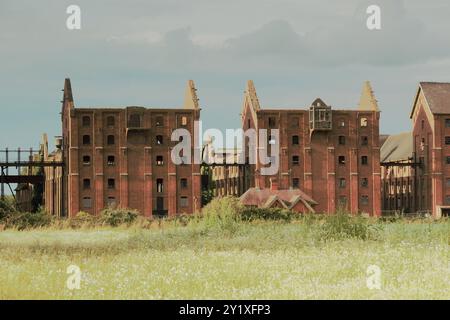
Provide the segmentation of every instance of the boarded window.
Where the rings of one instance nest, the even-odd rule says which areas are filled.
[[[362,178],[361,181],[361,186],[364,187],[368,187],[368,178]]]
[[[180,207],[185,208],[189,206],[188,197],[184,196],[183,196],[181,197],[180,198]]]
[[[345,188],[346,186],[346,179],[344,178],[340,178],[339,181],[339,188]]]
[[[114,197],[108,197],[107,200],[107,206],[110,207],[115,207],[116,205],[116,198]]]
[[[183,126],[187,126],[188,122],[188,118],[186,116],[182,116],[181,119],[181,125]]]
[[[92,206],[92,199],[89,197],[84,197],[82,201],[82,207],[85,208],[91,208]]]
[[[361,205],[368,205],[369,203],[369,197],[366,195],[362,195],[361,198]]]

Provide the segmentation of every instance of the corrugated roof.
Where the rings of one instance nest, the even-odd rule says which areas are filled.
[[[450,113],[450,83],[430,82],[420,82],[420,86],[422,89],[429,106],[433,114],[446,114]]]
[[[390,135],[383,144],[380,151],[380,156],[381,162],[388,162],[404,160],[408,160],[408,158],[412,157],[413,149],[413,140],[411,131],[398,134],[394,135]]]

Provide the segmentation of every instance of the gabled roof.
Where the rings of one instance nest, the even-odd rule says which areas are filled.
[[[298,189],[282,189],[274,190],[267,188],[259,189],[261,188],[250,188],[240,197],[241,203],[248,206],[267,207],[271,205],[276,201],[280,201],[284,207],[290,209],[301,200],[311,210],[313,205],[317,205],[317,202],[310,197],[302,191]]]
[[[433,114],[450,114],[450,83],[436,82],[420,82],[414,102],[413,108],[411,112],[410,117],[412,118],[417,103],[416,103],[420,92],[422,91],[424,95],[428,105],[430,109]]]
[[[394,135],[390,135],[383,144],[380,150],[380,158],[381,162],[389,162],[407,160],[412,157],[413,149],[413,138],[411,132],[405,132],[398,134]]]

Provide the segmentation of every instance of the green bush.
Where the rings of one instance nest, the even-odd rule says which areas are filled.
[[[12,202],[8,199],[3,199],[5,200],[0,200],[0,222],[1,222],[6,219],[6,217],[10,215],[11,214],[16,212],[16,210]]]
[[[277,208],[263,208],[251,207],[247,207],[242,210],[241,214],[241,218],[243,221],[266,220],[279,221],[290,222],[295,218],[300,217],[300,214],[287,209]]]
[[[323,216],[323,222],[315,225],[319,227],[315,232],[316,236],[321,240],[327,241],[328,240],[337,240],[350,238],[354,238],[364,240],[375,240],[379,238],[379,233],[381,228],[380,224],[373,223],[370,219],[359,215],[355,216],[342,210],[338,209],[335,214],[327,215]]]
[[[101,211],[100,215],[103,222],[111,226],[117,226],[123,224],[130,224],[134,222],[139,215],[139,213],[137,210],[125,208],[108,208]]]
[[[207,230],[213,230],[233,234],[237,232],[239,228],[239,224],[241,220],[241,214],[245,207],[240,203],[238,198],[230,196],[214,199],[202,209],[201,215],[196,222],[202,225]]]
[[[5,228],[15,228],[19,230],[23,230],[27,229],[36,228],[47,226],[51,224],[52,220],[51,216],[46,212],[42,210],[34,213],[28,212],[14,212],[9,214],[5,219]]]

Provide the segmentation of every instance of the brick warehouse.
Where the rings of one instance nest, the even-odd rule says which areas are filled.
[[[66,166],[63,187],[67,192],[66,206],[65,210],[69,216],[75,216],[80,210],[95,214],[108,205],[135,208],[147,216],[157,215],[162,216],[196,212],[200,208],[201,192],[200,164],[191,164],[174,165],[170,156],[172,148],[177,142],[171,142],[172,131],[177,128],[186,128],[194,137],[194,121],[199,120],[200,112],[196,91],[193,81],[188,82],[183,109],[162,109],[138,107],[112,108],[75,108],[70,80],[66,78],[62,106],[62,148],[63,158]]]
[[[340,205],[354,212],[365,212],[377,216],[381,215],[380,200],[380,177],[379,110],[369,82],[364,84],[358,110],[336,110],[327,105],[318,97],[307,110],[297,109],[261,109],[253,82],[249,80],[245,93],[242,111],[242,129],[280,129],[279,153],[280,167],[276,175],[264,176],[259,173],[263,164],[258,160],[249,172],[254,172],[252,179],[254,188],[301,189],[317,203],[315,208],[316,212],[334,212]],[[270,141],[261,141],[257,139],[256,145],[251,145],[251,140],[246,140],[246,155],[261,149],[270,149]]]
[[[421,82],[416,93],[410,117],[413,123],[412,136],[413,134],[413,161],[419,164],[414,171],[415,186],[414,203],[414,210],[431,212],[435,217],[446,216],[450,215],[450,83],[425,82]]]
[[[421,82],[415,96],[411,115],[413,132],[397,135],[379,135],[379,109],[370,84],[364,84],[358,108],[353,110],[334,109],[318,98],[306,109],[261,109],[253,82],[249,81],[245,92],[241,115],[242,129],[280,129],[280,168],[275,175],[261,176],[262,163],[218,167],[213,170],[239,169],[234,174],[211,178],[214,183],[238,188],[222,188],[220,195],[233,194],[237,195],[246,194],[245,201],[252,205],[294,207],[296,200],[306,212],[333,212],[341,205],[354,212],[366,212],[373,215],[380,215],[381,211],[426,212],[436,217],[448,215],[450,208],[450,83]],[[174,165],[169,157],[175,142],[170,141],[172,130],[185,127],[194,137],[194,121],[200,119],[200,111],[194,83],[189,80],[183,108],[163,109],[136,107],[114,108],[75,108],[70,81],[66,78],[62,103],[63,137],[57,137],[56,150],[49,154],[47,138],[43,138],[41,158],[48,162],[64,163],[63,167],[44,167],[44,203],[46,210],[57,216],[74,215],[81,210],[96,214],[108,205],[135,208],[147,216],[157,215],[161,216],[195,212],[201,208],[203,182],[200,164]],[[270,136],[268,141],[258,141],[253,145],[247,143],[243,148],[246,154],[270,147]],[[20,189],[17,196],[22,200],[29,199],[32,188]]]

